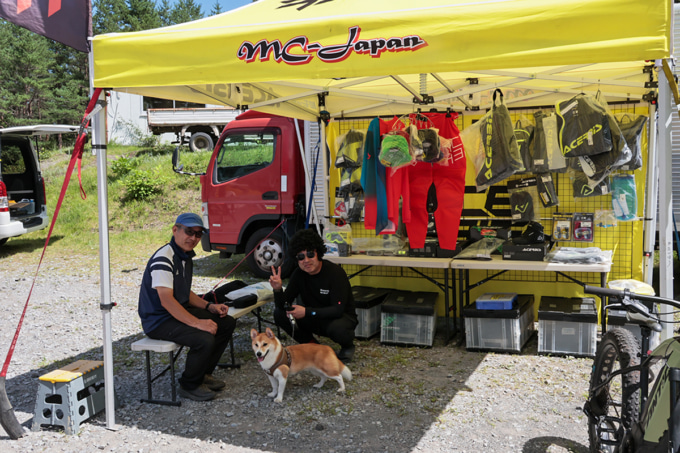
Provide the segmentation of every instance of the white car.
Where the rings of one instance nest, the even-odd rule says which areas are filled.
[[[35,125],[0,129],[0,247],[10,238],[45,228],[49,222],[47,211],[44,181],[41,172],[36,147],[32,138],[37,136],[54,134],[77,133],[80,127],[65,125]]]

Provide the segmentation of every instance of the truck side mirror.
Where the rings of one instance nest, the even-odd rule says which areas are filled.
[[[179,156],[180,152],[179,150],[180,146],[177,146],[173,152],[172,156],[172,160],[173,170],[178,173],[181,173],[183,166],[182,164],[179,164]]]
[[[202,173],[188,172],[183,171],[184,165],[179,163],[180,147],[181,145],[175,148],[172,155],[172,160],[173,170],[177,173],[187,175],[196,176],[205,175],[205,172]]]

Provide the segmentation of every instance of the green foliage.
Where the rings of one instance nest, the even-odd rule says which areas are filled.
[[[163,193],[163,188],[168,178],[159,173],[161,172],[145,170],[135,169],[130,171],[123,181],[126,191],[125,200],[148,200],[158,194]]]
[[[212,16],[220,14],[224,12],[218,0],[215,0],[215,3],[212,5],[211,10],[209,15]]]
[[[113,179],[118,179],[127,175],[137,165],[134,159],[123,155],[113,161],[110,166],[110,169],[114,177]]]
[[[188,22],[203,18],[204,16],[201,6],[195,3],[194,0],[177,0],[175,7],[170,14],[171,21],[176,24]]]
[[[128,134],[130,138],[130,143],[134,146],[145,148],[157,148],[160,144],[160,140],[158,136],[155,136],[148,132],[143,130],[134,123],[127,121],[122,122],[122,123],[126,129]]]

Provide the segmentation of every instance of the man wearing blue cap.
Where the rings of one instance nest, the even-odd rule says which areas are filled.
[[[194,250],[205,231],[201,218],[193,213],[184,213],[178,216],[172,230],[173,236],[170,242],[156,251],[147,264],[140,289],[138,311],[144,331],[149,338],[171,341],[190,348],[186,360],[185,369],[179,380],[179,396],[198,401],[205,401],[213,399],[218,391],[225,387],[225,383],[214,378],[212,374],[229,342],[235,326],[235,320],[228,315],[228,306],[206,301],[191,290]]]

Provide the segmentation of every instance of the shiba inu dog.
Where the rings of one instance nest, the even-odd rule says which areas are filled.
[[[270,328],[266,328],[265,333],[258,333],[255,329],[251,329],[252,347],[258,361],[269,378],[273,391],[267,395],[275,398],[274,402],[282,402],[283,395],[288,377],[296,374],[301,371],[308,371],[322,378],[314,387],[321,388],[328,378],[338,382],[339,386],[338,393],[345,390],[344,380],[350,381],[352,377],[351,371],[338,359],[332,348],[326,345],[314,344],[301,344],[283,347]]]

